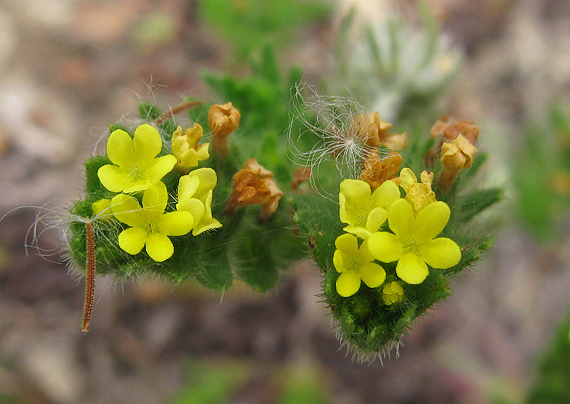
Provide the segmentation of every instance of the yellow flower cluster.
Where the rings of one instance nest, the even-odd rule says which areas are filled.
[[[221,223],[212,217],[211,209],[213,190],[217,183],[217,174],[212,168],[200,168],[180,177],[178,187],[178,202],[175,210],[166,212],[169,199],[168,189],[161,179],[176,167],[186,172],[209,156],[207,144],[196,146],[202,135],[201,127],[195,126],[183,133],[181,127],[174,133],[172,145],[173,154],[168,154],[158,157],[163,148],[163,142],[157,129],[150,125],[144,124],[137,127],[132,138],[126,131],[118,129],[111,133],[107,142],[107,156],[112,164],[103,165],[98,171],[98,177],[102,185],[108,190],[117,194],[111,199],[102,199],[92,204],[94,214],[104,220],[115,219],[129,226],[118,235],[119,247],[131,255],[139,254],[145,246],[149,256],[156,262],[163,262],[174,254],[174,247],[169,236],[182,236],[192,231],[194,236],[211,229],[222,227]],[[131,194],[142,193],[142,207],[138,198]]]
[[[384,267],[372,261],[377,260],[384,263],[397,262],[395,271],[398,278],[408,284],[421,284],[429,274],[429,267],[436,269],[446,269],[458,264],[461,258],[461,249],[451,238],[437,237],[443,230],[450,219],[450,210],[447,204],[441,201],[436,201],[435,195],[431,189],[432,174],[425,170],[421,175],[421,184],[410,169],[404,167],[397,181],[390,180],[383,182],[373,193],[367,181],[348,179],[341,182],[339,195],[340,213],[340,221],[348,225],[343,229],[348,233],[338,237],[335,244],[337,249],[334,254],[333,263],[340,275],[336,284],[337,292],[344,297],[351,296],[359,290],[361,280],[371,288],[380,287],[386,278]],[[387,306],[403,300],[404,289],[400,283],[393,281],[387,283],[382,290],[382,297]],[[407,194],[402,198],[396,181]],[[363,240],[359,248],[358,238]]]

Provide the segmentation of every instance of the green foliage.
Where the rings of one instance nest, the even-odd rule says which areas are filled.
[[[524,135],[513,159],[513,174],[514,182],[518,196],[517,202],[518,212],[523,222],[536,236],[545,241],[556,239],[556,224],[570,205],[570,114],[558,106],[552,106],[547,121],[542,124],[530,127]]]
[[[202,77],[206,83],[224,102],[230,101],[241,113],[240,127],[239,131],[233,134],[230,141],[241,154],[256,158],[265,167],[274,173],[280,182],[291,181],[291,167],[284,157],[289,146],[286,132],[289,126],[289,110],[292,100],[291,88],[300,82],[303,77],[300,68],[292,68],[285,80],[281,75],[272,48],[264,47],[259,62],[253,64],[251,75],[239,78],[229,75],[218,76],[207,73]],[[205,115],[201,110],[190,111],[193,118]]]
[[[281,48],[294,42],[295,38],[300,38],[300,33],[304,31],[306,26],[310,23],[325,19],[330,13],[330,6],[324,1],[288,0],[290,1],[274,0],[201,0],[200,5],[200,12],[203,19],[225,37],[231,44],[236,53],[236,59],[240,61],[247,61],[249,56],[253,52],[268,44]]]
[[[562,323],[547,351],[540,362],[535,382],[528,394],[525,403],[530,404],[555,404],[568,402],[570,395],[570,314],[566,320]]]

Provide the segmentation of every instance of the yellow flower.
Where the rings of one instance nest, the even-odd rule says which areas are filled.
[[[159,182],[176,164],[176,159],[172,154],[156,158],[162,149],[162,140],[157,130],[148,124],[144,124],[137,127],[133,138],[125,131],[118,129],[112,132],[107,142],[107,155],[113,164],[104,165],[98,171],[98,176],[103,186],[110,191],[130,193],[142,191]]]
[[[340,205],[340,221],[349,225],[343,229],[361,238],[366,239],[382,225],[387,217],[387,209],[391,206],[393,202],[400,198],[400,192],[395,182],[390,180],[383,182],[372,194],[370,185],[366,182],[362,180],[346,179],[340,185],[339,201]]]
[[[215,171],[210,168],[201,168],[193,171],[189,174],[181,177],[179,181],[177,210],[180,211],[190,212],[194,219],[195,224],[192,235],[196,236],[205,231],[212,229],[221,227],[222,225],[219,221],[212,217],[211,207],[213,195],[213,190],[217,183],[217,176]]]
[[[362,281],[371,288],[379,287],[384,281],[386,276],[385,270],[378,264],[371,262],[374,258],[370,253],[367,246],[368,242],[365,240],[359,248],[357,238],[351,234],[343,234],[337,238],[335,242],[336,250],[333,257],[333,262],[336,269],[340,274],[337,280],[336,285],[337,292],[344,297],[348,297],[356,293],[359,289]]]
[[[142,209],[136,198],[125,194],[116,195],[112,200],[112,209],[116,219],[132,227],[121,232],[118,239],[120,248],[132,255],[138,254],[146,244],[147,254],[156,262],[161,262],[171,257],[174,251],[174,247],[168,236],[179,236],[187,234],[194,227],[194,217],[188,212],[174,212],[164,213],[168,199],[167,187],[161,182],[157,182],[144,191],[142,202]]]
[[[387,232],[377,232],[370,236],[368,247],[373,257],[383,262],[391,262],[398,261],[396,272],[398,277],[409,284],[418,284],[424,281],[429,272],[427,265],[437,269],[445,269],[455,265],[461,260],[461,252],[459,246],[452,240],[448,238],[434,238],[445,228],[450,216],[450,210],[446,203],[440,201],[429,204],[414,217],[413,206],[403,198],[393,203],[388,212],[388,224],[394,234]]]
[[[404,291],[402,286],[396,281],[391,281],[393,282],[386,283],[383,288],[382,293],[383,293],[382,298],[386,305],[391,305],[399,302],[403,300]]]
[[[173,134],[172,141],[172,150],[173,154],[177,159],[177,169],[187,174],[190,168],[198,166],[199,161],[203,161],[209,158],[209,143],[197,144],[203,136],[203,129],[199,124],[194,123],[193,127],[183,131],[179,125],[177,129]]]
[[[425,170],[420,174],[421,183],[418,183],[417,178],[411,169],[405,168],[400,171],[399,183],[406,193],[405,199],[413,205],[415,215],[416,214],[427,205],[436,201],[436,194],[432,191],[431,186],[434,176],[432,172]]]

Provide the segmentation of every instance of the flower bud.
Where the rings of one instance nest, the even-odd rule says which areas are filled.
[[[209,110],[208,115],[209,127],[213,137],[213,143],[212,148],[214,153],[222,157],[227,154],[227,139],[229,134],[238,128],[241,116],[238,110],[233,106],[231,102],[221,105],[212,105]]]

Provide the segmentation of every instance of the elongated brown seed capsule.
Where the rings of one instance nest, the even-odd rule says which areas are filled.
[[[93,234],[93,230],[91,222],[86,222],[86,229],[87,239],[86,248],[87,252],[86,257],[86,267],[85,290],[85,295],[82,325],[82,332],[88,332],[89,330],[90,322],[93,310],[94,301],[95,281],[96,264],[95,253],[95,243]]]

